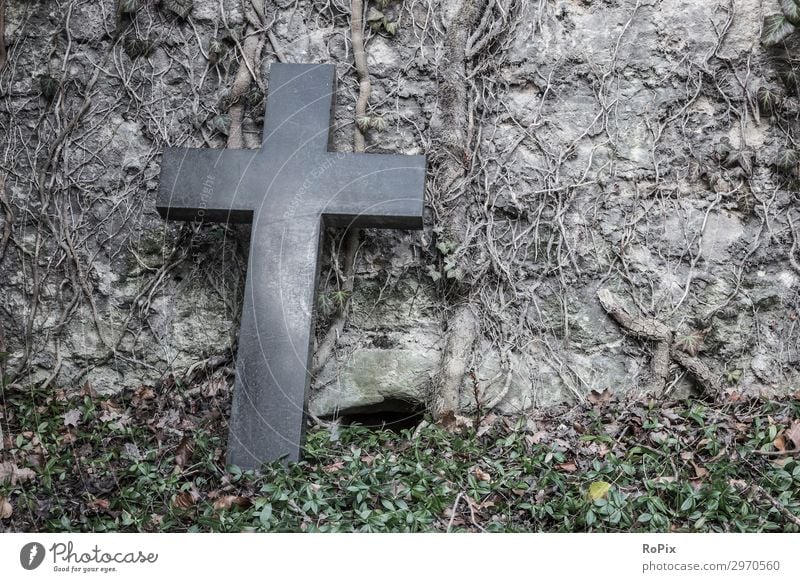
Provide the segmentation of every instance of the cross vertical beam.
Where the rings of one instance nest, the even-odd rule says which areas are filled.
[[[332,65],[271,65],[263,142],[260,150],[222,150],[169,148],[164,152],[157,209],[165,219],[249,222],[253,225],[236,366],[236,377],[229,430],[228,462],[249,470],[276,459],[299,460],[305,426],[305,411],[310,375],[316,290],[322,226],[421,229],[426,165],[424,156],[335,153],[328,150],[335,72]]]

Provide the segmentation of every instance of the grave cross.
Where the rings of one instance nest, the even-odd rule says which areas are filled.
[[[253,223],[236,364],[236,374],[229,431],[227,462],[249,469],[277,459],[299,460],[303,439],[310,364],[322,226],[421,229],[426,162],[424,156],[337,153],[328,151],[336,69],[331,65],[272,64],[270,72],[262,145],[258,150],[227,150],[167,148],[163,157],[157,208],[164,219]]]

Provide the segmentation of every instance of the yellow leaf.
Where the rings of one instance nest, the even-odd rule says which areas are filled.
[[[607,495],[611,487],[610,483],[603,481],[598,481],[590,484],[588,494],[589,494],[589,498],[593,501],[603,498]]]

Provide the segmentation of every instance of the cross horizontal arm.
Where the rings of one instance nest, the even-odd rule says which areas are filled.
[[[321,212],[327,224],[331,226],[422,229],[426,165],[425,156],[415,155],[375,154],[352,154],[330,153],[331,162],[323,173],[324,189],[331,193],[329,199],[322,201]]]
[[[249,167],[256,157],[258,150],[226,150],[175,148],[167,148],[163,155],[159,191],[156,206],[162,217],[174,220],[203,220],[223,222],[250,222],[255,205],[251,192],[240,187]]]

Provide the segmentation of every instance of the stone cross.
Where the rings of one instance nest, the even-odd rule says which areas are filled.
[[[164,219],[253,223],[236,364],[236,374],[230,422],[227,461],[245,469],[257,469],[265,462],[281,459],[299,460],[305,426],[305,409],[309,384],[322,226],[421,229],[426,161],[424,156],[341,153],[328,151],[335,82],[334,65],[272,64],[270,71],[262,147],[256,150],[166,148],[163,156],[157,207]]]

